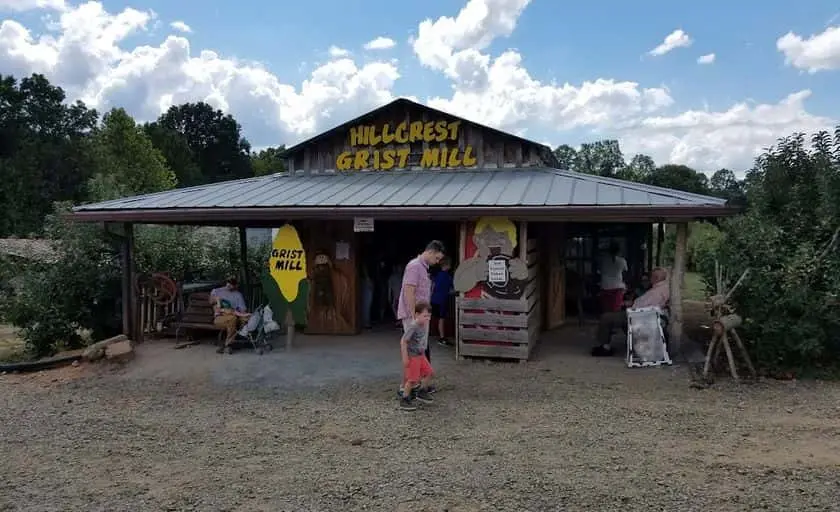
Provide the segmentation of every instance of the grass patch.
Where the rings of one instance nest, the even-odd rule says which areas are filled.
[[[700,273],[688,272],[685,274],[684,287],[684,300],[701,301],[706,301],[706,288]]]
[[[25,359],[26,353],[24,341],[18,336],[17,331],[13,326],[0,324],[0,361],[5,362],[16,362]]]

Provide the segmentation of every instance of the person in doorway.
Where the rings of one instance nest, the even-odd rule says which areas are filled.
[[[600,296],[601,314],[620,311],[626,286],[624,282],[624,273],[629,269],[626,260],[619,255],[620,249],[617,243],[611,241],[607,255],[600,261]]]
[[[373,303],[374,287],[374,283],[368,270],[367,265],[362,264],[361,278],[362,298],[362,319],[364,329],[371,329],[371,315]]]
[[[426,403],[433,403],[431,380],[434,372],[430,363],[425,354],[428,342],[428,331],[431,318],[430,304],[420,301],[414,307],[413,318],[407,325],[401,339],[401,355],[404,373],[402,389],[410,391],[401,395],[400,406],[402,410],[415,410],[414,400]]]
[[[393,266],[392,271],[388,279],[387,287],[388,289],[388,301],[391,306],[393,317],[401,327],[399,320],[398,305],[402,284],[403,270],[401,265],[398,264]]]
[[[453,279],[450,272],[451,266],[449,258],[443,258],[440,264],[440,270],[434,277],[431,299],[431,308],[433,320],[437,322],[438,336],[438,343],[444,346],[450,345],[445,334],[446,320],[448,317],[448,309],[450,298],[453,292]]]
[[[402,324],[404,332],[413,323],[414,309],[419,302],[429,303],[431,295],[431,280],[429,274],[430,266],[439,264],[444,254],[444,246],[439,240],[429,242],[423,252],[409,262],[406,266],[403,274],[398,301],[397,318]],[[430,361],[430,353],[428,343],[426,343],[425,350],[426,359]],[[425,327],[425,335],[428,340],[429,323]],[[400,393],[401,397],[405,389],[401,387]]]
[[[670,294],[666,270],[662,268],[655,268],[651,275],[652,287],[626,306],[633,308],[656,307],[665,310],[668,305]],[[626,311],[620,310],[614,312],[604,313],[599,320],[598,335],[598,345],[592,349],[592,355],[596,357],[606,357],[614,355],[614,351],[611,345],[611,337],[615,328],[627,329],[627,318]]]
[[[210,301],[214,311],[214,325],[225,330],[225,343],[216,351],[220,353],[226,352],[232,354],[232,344],[236,337],[237,330],[246,323],[249,316],[244,297],[238,289],[238,280],[234,277],[229,277],[226,282],[225,286],[211,290]]]

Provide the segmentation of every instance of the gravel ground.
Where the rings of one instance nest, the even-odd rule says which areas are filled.
[[[365,343],[346,337],[330,343],[304,338],[292,353],[279,350],[261,357],[247,352],[218,357],[208,345],[176,351],[164,342],[139,346],[138,358],[124,367],[82,365],[31,375],[0,376],[0,408],[6,415],[0,423],[0,510],[72,511],[218,510],[239,511],[386,511],[717,510],[836,510],[840,486],[840,388],[835,384],[769,381],[743,386],[724,382],[704,391],[688,389],[685,368],[627,370],[618,359],[595,360],[585,355],[586,345],[568,336],[543,342],[536,361],[528,364],[455,363],[445,349],[434,347],[441,388],[435,404],[413,413],[399,411],[393,394],[397,376],[391,338],[373,335]]]

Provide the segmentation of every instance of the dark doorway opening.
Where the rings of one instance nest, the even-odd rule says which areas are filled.
[[[402,279],[402,270],[408,262],[422,252],[430,241],[439,240],[444,244],[446,257],[450,259],[453,271],[458,262],[458,244],[460,233],[460,224],[456,221],[378,221],[374,222],[374,232],[358,233],[359,260],[360,306],[363,327],[367,318],[363,308],[370,303],[370,327],[396,324],[396,318],[392,298],[399,295],[399,289]],[[431,267],[430,272],[433,278],[439,267]]]

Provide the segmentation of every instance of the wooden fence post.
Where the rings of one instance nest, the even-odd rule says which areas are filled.
[[[686,267],[686,255],[687,249],[688,227],[688,223],[681,223],[676,226],[676,244],[673,265],[670,278],[670,303],[671,317],[669,322],[670,338],[669,342],[670,346],[669,352],[673,354],[679,354],[681,350],[681,341],[683,329],[683,306],[682,302],[683,298],[684,278]]]

